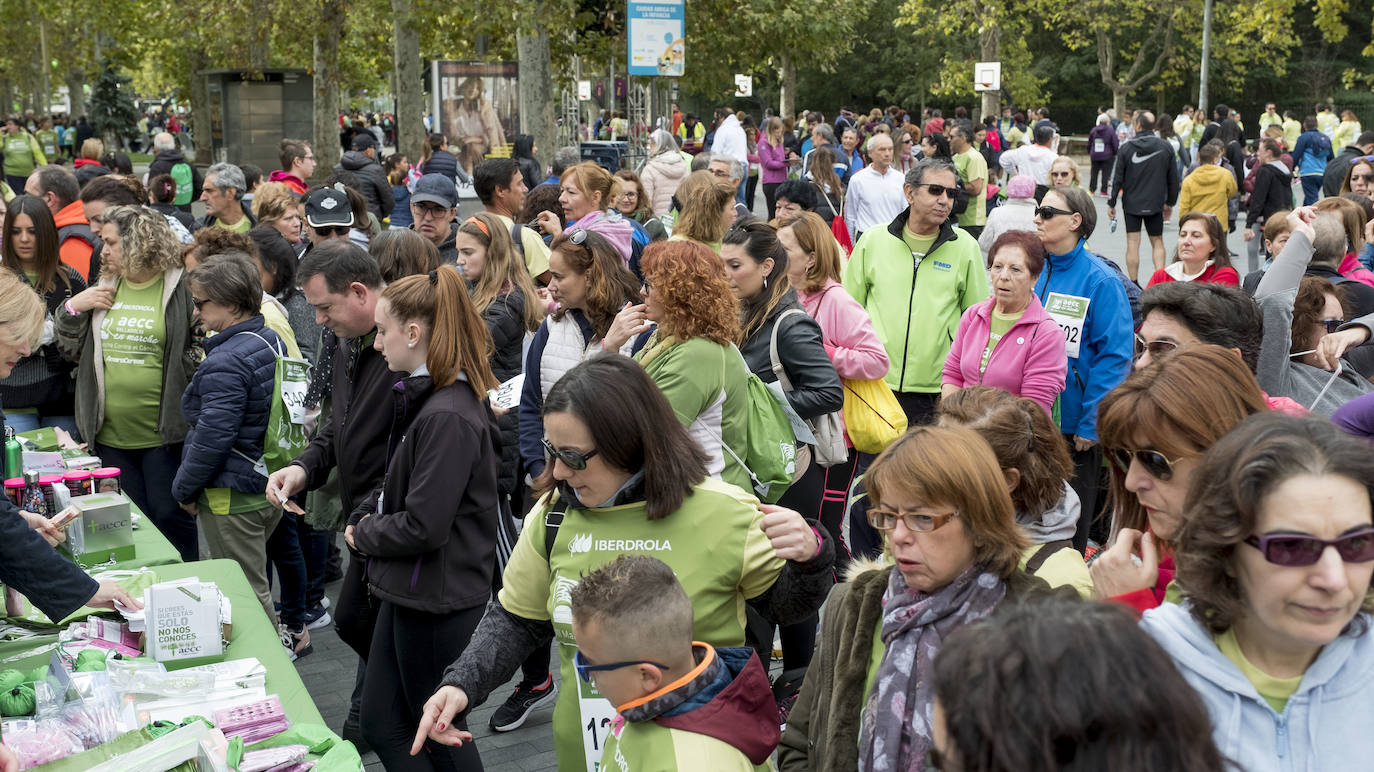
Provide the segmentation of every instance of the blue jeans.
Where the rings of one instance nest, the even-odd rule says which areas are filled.
[[[305,582],[304,609],[309,610],[319,606],[325,595],[325,586],[324,577],[327,571],[329,552],[329,543],[334,535],[333,531],[312,528],[301,516],[296,523],[299,544],[303,556],[305,571]]]
[[[189,562],[199,560],[199,540],[196,519],[181,508],[171,495],[172,483],[180,463],[183,444],[164,445],[141,449],[119,449],[97,443],[95,449],[105,465],[121,469],[121,488],[178,551],[183,561]]]
[[[749,178],[746,172],[746,176],[740,182],[736,192],[736,200],[740,203],[747,203],[746,190],[746,186]]]
[[[1321,174],[1315,175],[1304,175],[1300,178],[1304,197],[1304,206],[1314,206],[1318,201],[1320,197],[1323,178]]]
[[[294,631],[302,627],[304,622],[306,591],[306,567],[298,535],[297,524],[298,516],[288,511],[283,511],[282,517],[270,535],[266,545],[268,557],[281,579],[280,597],[281,601],[280,621]],[[270,582],[271,571],[267,574]]]
[[[82,441],[73,416],[69,415],[47,415],[36,412],[6,412],[4,416],[6,425],[11,426],[17,434],[45,427],[53,427],[62,428],[70,434],[75,441]]]

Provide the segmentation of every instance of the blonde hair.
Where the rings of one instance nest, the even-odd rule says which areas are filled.
[[[388,286],[382,293],[382,298],[388,301],[392,317],[403,322],[416,322],[429,327],[430,335],[426,364],[436,389],[445,387],[456,382],[460,373],[466,374],[468,384],[480,401],[486,399],[488,391],[499,385],[490,368],[489,361],[493,346],[489,332],[469,298],[465,283],[457,269],[450,265],[443,265],[428,274],[408,276]]]
[[[99,161],[104,153],[104,144],[102,140],[92,137],[83,141],[80,150],[80,156],[82,159]]]
[[[560,178],[560,186],[571,181],[589,200],[594,192],[601,196],[596,208],[600,210],[607,210],[620,191],[620,181],[596,162],[586,161],[568,168]]]
[[[514,287],[521,290],[524,304],[522,315],[525,332],[537,331],[542,320],[539,298],[526,266],[517,257],[510,233],[493,214],[479,213],[462,223],[458,231],[476,239],[485,248],[485,268],[471,289],[471,297],[478,313],[485,313],[486,309],[501,296],[508,294]]]
[[[721,213],[728,202],[734,198],[735,188],[727,182],[719,180],[709,171],[699,170],[688,175],[679,187],[676,193],[681,209],[673,231],[674,235],[712,245],[720,243],[728,226],[722,222]]]
[[[124,256],[121,274],[115,274],[107,261],[102,267],[102,278],[115,278],[119,275],[128,276],[152,275],[183,266],[183,249],[161,214],[141,207],[115,206],[107,209],[104,214],[105,223],[114,225],[119,231]]]
[[[841,281],[843,269],[841,249],[830,228],[819,215],[809,211],[803,211],[780,222],[779,229],[790,228],[800,248],[805,252],[813,255],[815,259],[813,265],[807,269],[804,286],[796,288],[808,292],[818,291],[828,280]]]
[[[37,344],[40,338],[46,313],[44,301],[31,286],[10,270],[0,269],[0,332],[14,344],[26,341],[32,346]]]
[[[291,207],[300,210],[300,202],[291,190],[285,183],[277,182],[267,182],[262,184],[256,189],[252,203],[252,212],[258,219],[260,223],[269,223],[283,218]]]

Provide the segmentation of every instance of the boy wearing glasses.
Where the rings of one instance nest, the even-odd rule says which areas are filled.
[[[754,651],[747,647],[717,649],[693,639],[693,611],[690,600],[670,568],[652,556],[626,554],[590,573],[571,590],[572,624],[579,651],[574,656],[580,701],[608,699],[619,715],[606,728],[603,756],[588,763],[603,770],[696,769],[751,771],[771,769],[768,760],[780,737],[770,683]]]

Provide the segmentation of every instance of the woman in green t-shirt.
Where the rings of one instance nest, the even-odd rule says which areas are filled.
[[[512,675],[526,655],[552,636],[557,645],[564,688],[554,712],[555,745],[561,769],[594,769],[616,709],[574,674],[571,590],[583,576],[624,553],[652,554],[674,569],[694,606],[694,636],[717,647],[743,644],[746,601],[767,617],[785,623],[813,614],[830,586],[834,547],[820,526],[787,509],[762,504],[739,488],[706,477],[706,456],[675,417],[667,400],[639,365],[622,356],[602,355],[575,366],[553,387],[543,405],[544,446],[551,459],[535,484],[542,497],[530,514],[503,577],[503,588],[482,620],[462,656],[445,673],[442,685],[426,705],[412,751],[417,753],[426,737],[449,746],[471,741],[471,735],[452,726],[454,715],[481,702]]]
[[[102,241],[100,281],[65,303],[58,311],[56,322],[59,343],[65,355],[77,361],[75,418],[78,428],[106,465],[121,468],[121,488],[189,562],[198,559],[196,520],[181,510],[171,494],[171,484],[178,467],[187,426],[179,404],[194,369],[191,355],[193,340],[190,331],[193,309],[179,245],[162,214],[140,207],[116,206],[105,209],[98,224]]]

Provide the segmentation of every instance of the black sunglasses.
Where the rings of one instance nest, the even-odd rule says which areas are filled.
[[[1150,353],[1151,357],[1157,357],[1161,355],[1175,350],[1179,346],[1176,342],[1164,340],[1160,340],[1146,341],[1141,335],[1135,334],[1135,356],[1139,357],[1147,351]]]
[[[1334,333],[1338,331],[1341,326],[1345,324],[1344,320],[1338,319],[1333,320],[1323,320],[1320,322],[1324,327],[1327,333]]]
[[[586,469],[587,460],[597,455],[598,451],[594,449],[584,452],[566,449],[560,449],[553,446],[545,437],[541,442],[546,452],[550,457],[561,461],[570,469],[574,471],[582,471]]]
[[[588,662],[579,649],[574,654],[574,667],[580,679],[591,684],[591,673],[609,671],[642,664],[648,664],[663,670],[670,670],[668,666],[653,661],[643,660],[614,662],[601,665],[594,665]]]
[[[192,296],[192,303],[196,311],[200,311],[203,304],[211,300],[207,298],[198,299]]]
[[[1049,220],[1056,216],[1069,216],[1075,213],[1072,212],[1048,206],[1041,206],[1034,209],[1034,214],[1044,220]]]
[[[1362,563],[1374,560],[1374,527],[1368,527],[1344,535],[1334,540],[1327,540],[1305,534],[1271,534],[1246,536],[1244,542],[1260,550],[1267,562],[1285,567],[1301,567],[1313,565],[1318,561],[1327,547],[1335,547],[1342,560],[1348,563]]]
[[[926,184],[921,186],[927,190],[929,194],[938,198],[942,195],[946,195],[952,200],[957,200],[960,190],[958,187],[948,187],[936,184]]]
[[[1170,480],[1173,474],[1172,461],[1158,451],[1146,449],[1133,451],[1122,449],[1109,449],[1106,456],[1122,474],[1128,474],[1132,460],[1139,462],[1151,476],[1162,482],[1166,482]]]

